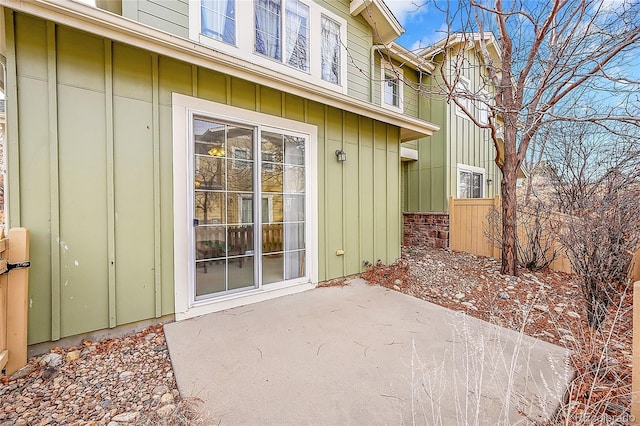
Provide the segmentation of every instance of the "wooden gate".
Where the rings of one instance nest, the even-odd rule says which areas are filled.
[[[28,271],[29,261],[29,230],[22,228],[14,228],[9,231],[9,238],[4,238],[4,230],[0,234],[0,371],[9,376],[26,364],[27,360]]]

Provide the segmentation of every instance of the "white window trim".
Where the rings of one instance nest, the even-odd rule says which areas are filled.
[[[262,169],[266,171],[272,171],[275,169],[275,165],[273,160],[275,159],[275,155],[273,153],[269,153],[269,154],[271,157],[271,159],[269,160],[264,160],[263,158],[264,163],[262,163]]]
[[[483,124],[489,124],[489,117],[490,111],[489,104],[490,100],[489,93],[485,90],[480,91],[480,98],[478,101],[478,121]],[[483,113],[486,113],[486,119],[483,119]]]
[[[459,98],[460,103],[464,103],[467,109],[471,113],[473,113],[472,108],[472,103],[471,99],[463,98]],[[465,119],[470,120],[466,113],[455,103],[455,109],[456,115]],[[463,76],[459,76],[460,81],[467,85],[467,89],[465,90],[471,91],[471,83],[470,79]],[[456,83],[456,91],[458,91],[457,85]]]
[[[253,167],[253,161],[247,158],[242,159],[236,157],[236,152],[244,152],[249,155],[249,149],[242,147],[237,147],[233,146],[232,149],[232,168],[238,170],[248,169],[248,166]]]
[[[272,223],[273,221],[273,195],[264,195],[263,193],[262,197],[261,204],[260,208],[262,209],[262,203],[265,199],[267,202],[268,216],[269,217],[265,219],[263,216],[262,221],[264,223]]]
[[[317,127],[309,124],[179,94],[172,93],[173,146],[173,202],[174,224],[174,278],[175,312],[176,321],[303,291],[314,288],[318,281],[318,253],[317,182]],[[258,289],[197,301],[193,295],[192,276],[192,244],[190,236],[192,224],[188,221],[192,215],[191,208],[193,192],[190,186],[191,160],[190,138],[191,132],[191,122],[193,115],[204,115],[227,121],[238,122],[253,126],[263,126],[281,130],[289,133],[302,135],[308,138],[305,159],[307,181],[305,210],[306,214],[305,232],[306,238],[306,256],[307,276],[300,279],[265,285]]]
[[[325,9],[314,1],[308,0],[298,0],[309,7],[309,26],[310,30],[309,51],[309,72],[303,71],[255,52],[255,15],[253,1],[241,0],[243,4],[236,4],[236,45],[231,45],[225,42],[201,34],[200,0],[189,0],[189,39],[200,44],[264,67],[340,93],[347,94],[347,60],[348,54],[346,50],[347,38],[347,21],[339,16]],[[340,24],[341,49],[340,62],[340,82],[336,84],[323,80],[321,76],[321,18],[322,14]],[[246,28],[252,28],[248,32]]]
[[[380,74],[381,80],[381,90],[380,94],[381,106],[385,108],[396,112],[403,113],[404,109],[404,74],[403,70],[385,61],[382,61],[381,66]],[[399,105],[397,106],[392,105],[385,102],[385,98],[386,74],[387,71],[391,71],[398,78],[399,100]]]
[[[460,197],[460,171],[474,173],[482,175],[481,186],[482,198],[486,197],[486,170],[485,168],[459,163],[457,163],[456,174],[456,194],[459,199]]]
[[[244,212],[243,201],[245,199],[253,199],[253,196],[251,196],[243,194],[238,194],[237,196],[238,208],[238,212],[239,222],[241,223],[245,223],[243,219]],[[252,212],[253,214],[253,209]]]

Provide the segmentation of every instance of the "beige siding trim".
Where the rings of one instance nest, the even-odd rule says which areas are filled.
[[[106,181],[107,187],[107,226],[108,232],[107,236],[108,252],[108,295],[109,327],[113,328],[117,326],[116,293],[116,262],[115,209],[115,180],[114,147],[115,143],[114,134],[113,91],[113,46],[111,41],[104,39],[105,53],[105,113],[106,111],[105,124],[107,177]]]
[[[19,176],[20,178],[19,131],[18,114],[7,114],[6,121],[6,133],[5,158],[6,164],[12,164],[12,167],[8,169],[6,177],[5,200],[5,207],[8,211],[5,227],[19,227],[21,221]],[[6,55],[6,79],[5,83],[6,103],[6,111],[18,111],[17,72],[15,38],[14,17],[12,12],[3,10],[2,17],[5,27],[4,51],[2,53]]]
[[[193,42],[110,13],[79,3],[68,0],[37,0],[26,2],[19,0],[0,0],[0,5],[111,39],[220,72],[328,105],[400,127],[400,135],[402,142],[432,135],[440,127],[419,119],[388,111],[383,108],[319,86],[276,72]]]
[[[51,316],[52,320],[51,331],[51,341],[60,339],[61,323],[60,325],[61,300],[60,243],[59,239],[60,231],[60,222],[59,169],[59,157],[57,85],[57,58],[56,33],[55,24],[48,22],[47,27],[47,61],[48,83],[47,87],[49,99],[54,101],[48,103],[49,147],[50,187],[50,230],[51,266]]]

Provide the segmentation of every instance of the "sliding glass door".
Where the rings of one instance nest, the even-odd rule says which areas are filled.
[[[257,289],[263,286],[297,279],[306,275],[305,262],[306,249],[305,228],[306,182],[305,149],[308,137],[270,128],[230,123],[206,117],[194,116],[192,121],[193,195],[192,215],[193,269],[194,295],[197,300],[238,292]]]

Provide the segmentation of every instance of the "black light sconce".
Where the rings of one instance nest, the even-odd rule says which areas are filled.
[[[493,181],[491,178],[488,178],[487,181],[487,185],[492,185]]]
[[[341,162],[345,162],[347,158],[346,152],[345,152],[342,150],[337,150],[336,149],[335,154],[337,158],[337,161]]]

